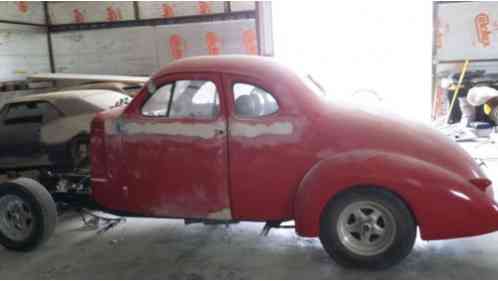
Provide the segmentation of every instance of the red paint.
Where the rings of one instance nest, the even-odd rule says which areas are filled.
[[[486,177],[477,165],[465,151],[442,135],[421,125],[374,115],[338,103],[327,103],[311,92],[295,73],[271,59],[253,56],[218,56],[185,59],[172,63],[151,78],[157,86],[179,79],[210,79],[217,85],[221,101],[220,115],[214,120],[173,120],[141,116],[140,109],[147,96],[145,89],[124,109],[100,113],[92,124],[92,178],[106,179],[106,183],[92,182],[95,199],[104,206],[113,209],[131,211],[149,216],[192,218],[204,218],[217,211],[230,208],[232,219],[256,221],[277,220],[295,220],[297,234],[304,236],[317,236],[319,232],[319,219],[325,204],[338,193],[352,187],[375,186],[392,191],[406,202],[416,219],[424,239],[443,239],[482,234],[498,230],[498,207],[488,194],[489,188],[483,191],[470,180]],[[257,85],[274,95],[280,108],[277,113],[261,118],[238,118],[234,113],[232,86],[234,82],[243,82]],[[130,136],[124,133],[116,133],[116,124],[138,123],[161,124],[166,128],[175,124],[206,124],[212,122],[225,123],[228,134],[206,139],[186,136],[142,134]],[[234,127],[242,125],[269,126],[281,122],[292,124],[292,133],[287,135],[267,134],[251,137],[235,133]]]

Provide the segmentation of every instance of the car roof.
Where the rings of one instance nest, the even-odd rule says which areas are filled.
[[[48,102],[54,105],[66,115],[75,115],[94,112],[97,112],[104,109],[85,101],[86,99],[92,96],[101,95],[114,99],[121,96],[126,97],[122,94],[115,91],[105,90],[76,90],[35,94],[14,98],[8,101],[6,104],[11,104],[23,102],[30,102],[43,101]]]
[[[39,94],[35,94],[19,97],[14,98],[7,103],[25,102],[34,101],[45,101],[52,102],[56,101],[60,99],[65,99],[78,100],[83,99],[86,97],[98,94],[104,94],[110,91],[104,90],[95,90],[75,90],[55,92],[43,93]]]
[[[62,92],[78,90],[90,90],[94,89],[115,91],[129,96],[136,96],[139,89],[143,88],[143,83],[135,83],[113,82],[98,82],[96,83],[88,83],[69,86],[56,89],[54,91]]]
[[[186,72],[209,72],[228,73],[258,77],[264,77],[269,79],[276,78],[289,78],[294,77],[295,73],[287,66],[270,57],[266,57],[253,55],[218,55],[214,56],[200,56],[181,59],[169,64],[163,68],[153,76],[153,79],[168,74]]]

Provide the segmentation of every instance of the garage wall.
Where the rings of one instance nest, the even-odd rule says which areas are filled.
[[[133,2],[129,1],[117,2],[105,1],[107,2],[83,2],[76,1],[72,2],[49,2],[49,13],[51,24],[59,24],[80,23],[97,22],[133,20],[134,18]]]
[[[498,73],[498,2],[471,2],[459,3],[455,2],[449,3],[440,2],[435,5],[436,12],[436,16],[434,24],[435,64],[436,77],[435,81],[436,91],[436,100],[434,103],[433,114],[437,117],[446,116],[447,102],[439,83],[441,77],[445,77],[450,73],[460,72],[465,58],[470,60],[469,70],[483,70],[494,73]]]
[[[497,27],[498,17],[498,2],[478,2],[474,3],[466,3],[444,4],[438,6],[438,14],[436,22],[437,32],[436,44],[437,48],[437,56],[439,60],[487,59],[498,58],[498,31]]]
[[[230,21],[189,24],[162,26],[155,27],[156,47],[160,66],[163,66],[178,58],[202,55],[235,54],[257,54],[257,49],[254,20],[234,20]]]
[[[161,67],[179,58],[199,55],[218,54],[257,54],[255,19],[244,19],[242,20],[231,20],[159,25],[128,27],[108,28],[55,32],[51,35],[55,68],[55,72],[65,72],[134,75],[150,75]],[[192,1],[182,2],[176,1],[136,2],[137,12],[132,1],[124,2],[50,2],[48,6],[51,24],[61,24],[103,22],[133,20],[137,17],[141,20],[170,18],[211,14],[227,13],[227,3],[223,1]],[[230,10],[237,11],[255,10],[255,3],[252,1],[230,2]]]
[[[217,54],[254,54],[256,50],[255,21],[250,19],[218,22],[195,23],[171,25],[122,28],[54,33],[52,39],[56,72],[66,72],[135,75],[150,75],[161,67],[179,58],[198,55]]]
[[[27,74],[42,71],[50,71],[50,65],[48,57],[48,48],[46,30],[42,27],[27,26],[14,24],[4,24],[0,23],[0,66],[0,81],[19,80],[24,79]]]
[[[186,2],[172,1],[159,1],[155,2],[138,2],[139,12],[140,19],[163,18],[196,15],[205,14],[220,13],[224,13],[224,2],[222,1],[209,2],[203,1],[190,1]]]
[[[196,15],[221,13],[225,12],[225,1],[182,1],[184,2],[176,1],[147,1],[143,2],[138,2],[139,16],[142,19],[165,18]],[[230,7],[231,11],[240,11],[255,10],[255,1],[237,1],[235,2],[230,2]]]
[[[105,22],[114,21],[135,20],[135,15],[132,1],[114,2],[110,1],[98,2],[85,2],[76,1],[72,2],[49,2],[49,13],[52,24],[88,23],[95,22]],[[168,18],[197,15],[225,13],[225,1],[141,1],[137,3],[139,19],[147,19]],[[231,10],[236,11],[255,10],[255,1],[238,1],[236,2],[231,2]]]
[[[50,66],[48,58],[48,46],[46,28],[29,25],[12,24],[0,23],[0,66],[0,83],[4,81],[19,80],[23,79],[29,72],[46,71],[50,71]],[[45,20],[42,2],[22,2],[0,2],[0,20],[11,21],[16,21],[37,24],[44,24]]]
[[[472,62],[469,69],[484,69],[488,71],[498,72],[498,2],[475,2],[473,3],[442,3],[437,6],[437,14],[435,24],[435,32],[436,60],[440,62],[455,61],[462,61],[466,59],[475,60],[482,60],[479,62]],[[461,67],[461,63],[445,63],[437,65],[437,72],[440,73],[448,71],[458,71]]]
[[[3,2],[0,2],[0,19],[2,20],[17,21],[30,23],[43,24],[45,23],[45,17],[44,10],[42,2],[13,1],[7,1]]]
[[[120,74],[141,75],[147,73],[157,68],[157,62],[153,59],[156,52],[153,40],[153,27],[134,27],[132,28],[117,28],[110,30],[103,29],[101,30],[77,31],[65,32],[52,34],[52,40],[55,68],[55,72],[85,73],[106,74]]]
[[[27,75],[38,72],[50,72],[50,65],[48,57],[48,49],[46,29],[42,27],[38,27],[13,24],[0,24],[0,107],[8,100],[16,96],[20,96],[30,94],[39,90],[17,90],[19,81],[23,81]]]

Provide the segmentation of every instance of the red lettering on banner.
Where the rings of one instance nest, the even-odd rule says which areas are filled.
[[[247,54],[257,54],[258,51],[256,34],[255,30],[251,29],[249,30],[245,30],[243,33],[243,43]]]
[[[170,36],[169,41],[170,54],[174,61],[175,60],[180,59],[184,57],[184,53],[186,48],[186,45],[184,40],[180,35],[176,34]]]
[[[163,4],[162,7],[162,16],[165,17],[174,17],[174,11],[172,6],[168,4]]]
[[[491,45],[491,41],[490,37],[491,33],[489,30],[489,26],[490,20],[488,14],[484,13],[479,13],[475,18],[475,27],[476,29],[478,42],[482,44],[483,47],[488,47]]]
[[[221,48],[221,41],[217,34],[213,32],[207,32],[206,35],[206,44],[208,49],[208,53],[211,55],[216,55],[220,54]]]
[[[29,8],[28,3],[25,1],[21,1],[17,2],[17,7],[18,11],[24,14],[24,13],[28,12]]]
[[[114,8],[110,6],[111,7],[107,7],[107,21],[118,21],[122,19],[121,11],[120,8]]]
[[[84,16],[79,9],[74,9],[73,12],[73,19],[75,23],[81,23],[85,22],[85,20]]]
[[[211,13],[211,11],[209,3],[205,1],[199,1],[198,3],[199,9],[199,13],[202,14],[207,14]]]

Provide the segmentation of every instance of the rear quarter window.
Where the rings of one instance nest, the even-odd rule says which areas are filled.
[[[272,94],[261,88],[255,85],[244,83],[236,83],[233,85],[233,89],[235,104],[235,112],[237,116],[250,118],[267,116],[277,112],[279,110],[279,106],[276,100]]]

